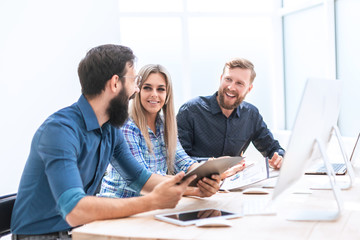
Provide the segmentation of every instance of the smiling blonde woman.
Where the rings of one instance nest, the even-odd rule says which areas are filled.
[[[181,171],[187,172],[190,169],[198,165],[197,161],[190,158],[183,149],[177,137],[177,127],[174,109],[172,84],[170,75],[166,69],[160,65],[150,64],[141,68],[139,75],[142,79],[139,84],[140,93],[135,96],[130,109],[130,118],[122,128],[122,132],[134,157],[149,170],[160,175],[171,175]],[[126,179],[121,176],[110,164],[102,181],[100,195],[110,197],[129,197],[138,196],[141,194],[135,191],[126,183]]]

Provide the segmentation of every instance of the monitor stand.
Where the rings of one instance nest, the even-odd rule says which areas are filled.
[[[347,174],[344,175],[349,177],[349,181],[343,182],[345,181],[339,182],[338,180],[337,185],[338,185],[340,189],[342,189],[346,190],[351,188],[355,180],[355,176],[352,164],[351,163],[346,152],[342,138],[338,127],[337,126],[333,126],[333,130],[335,133],[342,155],[347,171]],[[331,187],[329,183],[325,184],[317,184],[310,187],[310,189],[317,190],[331,190],[332,187]]]
[[[337,205],[337,210],[306,210],[296,211],[292,212],[290,216],[287,217],[287,220],[294,221],[335,221],[340,217],[343,204],[340,194],[340,189],[336,182],[335,173],[330,163],[328,156],[322,143],[316,138],[315,142],[318,146],[323,160],[327,170],[327,174],[329,178],[329,182],[335,198]]]

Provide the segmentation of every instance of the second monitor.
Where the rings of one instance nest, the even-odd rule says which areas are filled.
[[[306,168],[310,159],[321,154],[323,158],[327,158],[326,154],[324,150],[328,144],[331,136],[333,127],[337,125],[337,121],[340,110],[340,99],[342,88],[342,82],[339,80],[317,79],[309,79],[306,84],[303,94],[287,149],[280,172],[279,177],[274,190],[273,199],[275,199],[296,182],[303,176]],[[335,198],[338,202],[338,208],[335,212],[325,213],[310,213],[310,215],[302,216],[305,219],[294,219],[297,220],[334,220],[340,215],[341,204],[339,200],[339,189],[334,185],[334,189]],[[312,216],[314,219],[306,219]]]

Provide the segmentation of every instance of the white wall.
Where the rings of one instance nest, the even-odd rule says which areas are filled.
[[[360,21],[359,13],[360,7],[360,1],[356,0],[333,0],[319,1],[297,0],[283,0],[284,8],[281,9],[281,13],[284,18],[283,30],[284,34],[284,71],[286,110],[286,129],[291,129],[293,125],[297,111],[297,107],[301,99],[302,90],[308,78],[340,79],[343,83],[341,102],[341,109],[338,124],[340,131],[343,136],[353,138],[357,136],[360,131],[360,113],[353,104],[360,102],[360,96],[358,93],[360,86],[360,62],[356,60],[360,53],[359,39],[360,41],[360,32],[350,27],[352,24]]]
[[[218,89],[220,77],[224,63],[232,57],[245,57],[254,63],[257,76],[254,82],[254,88],[246,98],[246,100],[256,105],[270,128],[284,129],[284,94],[282,52],[281,17],[277,13],[282,1],[273,0],[172,0],[170,5],[168,0],[131,0],[133,1],[119,0],[121,40],[125,45],[129,45],[139,57],[138,67],[151,63],[159,63],[164,65],[171,74],[175,91],[174,98],[176,110],[189,99],[199,96],[211,95]]]
[[[80,95],[80,87],[77,74],[77,67],[79,62],[90,48],[101,44],[110,43],[123,44],[131,47],[138,58],[138,68],[147,63],[160,63],[168,68],[173,77],[175,92],[175,103],[178,107],[185,101],[198,95],[210,95],[216,91],[224,62],[234,56],[249,58],[255,65],[257,75],[255,87],[246,99],[256,105],[270,128],[280,129],[284,126],[281,37],[281,18],[273,13],[280,5],[279,0],[259,0],[255,1],[223,0],[220,5],[225,9],[218,9],[219,4],[218,0],[182,1],[173,1],[179,5],[177,10],[162,9],[169,5],[167,0],[155,0],[148,6],[146,1],[100,0],[0,0],[0,102],[1,106],[0,131],[0,195],[17,191],[17,187],[29,152],[31,140],[37,128],[52,113],[75,102]],[[188,6],[188,12],[181,3]],[[126,6],[134,7],[127,10]],[[150,5],[155,11],[151,12]]]
[[[115,43],[119,44],[120,36],[118,6],[118,0],[99,1],[95,0],[28,0],[1,0],[0,5],[0,106],[1,111],[0,124],[0,195],[9,193],[16,192],[22,171],[28,155],[32,136],[41,123],[52,113],[75,102],[81,94],[77,73],[77,67],[79,62],[90,48],[104,43]]]
[[[105,43],[125,44],[132,48],[139,59],[137,68],[148,63],[161,63],[168,68],[173,77],[175,89],[175,102],[177,107],[190,98],[200,95],[212,94],[218,88],[218,79],[225,61],[230,57],[238,56],[248,58],[254,62],[258,74],[252,91],[246,99],[258,106],[268,126],[275,132],[284,128],[284,90],[282,70],[282,30],[281,15],[275,14],[280,4],[280,0],[265,1],[225,0],[220,3],[216,0],[174,0],[170,5],[168,0],[145,1],[105,0],[0,0],[0,107],[1,111],[0,124],[0,195],[8,193],[16,192],[22,171],[28,155],[32,137],[39,125],[52,113],[75,102],[81,94],[77,73],[78,63],[90,48]],[[340,76],[354,74],[340,65]],[[345,53],[339,52],[340,59],[349,59]],[[356,74],[359,68],[353,68]],[[232,9],[226,6],[237,6]],[[356,0],[346,0],[352,3]],[[301,92],[298,87],[294,90]],[[339,37],[339,42],[344,39]]]

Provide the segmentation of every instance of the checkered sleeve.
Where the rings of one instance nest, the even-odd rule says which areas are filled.
[[[111,164],[107,168],[106,174],[103,179],[100,192],[100,196],[109,197],[125,198],[130,197],[139,196],[141,192],[135,192],[121,176]],[[137,161],[141,164],[148,170],[150,170],[144,158],[139,142],[141,142],[142,136],[140,131],[132,120],[128,120],[121,129],[131,153]]]
[[[177,147],[175,157],[175,171],[178,172],[183,171],[186,173],[189,167],[193,164],[197,162],[197,161],[189,157],[185,151],[184,150],[179,140],[177,140]]]

